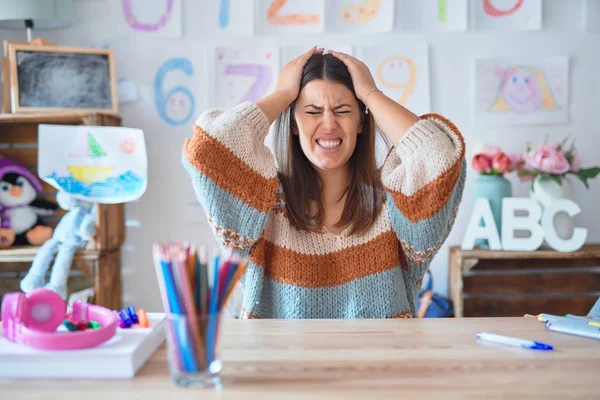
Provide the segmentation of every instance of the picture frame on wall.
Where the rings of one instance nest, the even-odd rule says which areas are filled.
[[[111,49],[100,49],[14,42],[9,42],[5,47],[7,68],[4,75],[6,87],[4,101],[6,105],[8,94],[11,113],[62,112],[102,113],[116,115],[119,111],[114,55]]]

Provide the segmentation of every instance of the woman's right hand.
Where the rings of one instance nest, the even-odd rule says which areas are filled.
[[[308,51],[289,62],[284,66],[279,75],[275,90],[275,92],[280,93],[285,96],[285,98],[289,100],[288,105],[292,103],[298,96],[300,89],[300,84],[304,67],[311,56],[315,54],[321,54],[324,49],[315,46]]]

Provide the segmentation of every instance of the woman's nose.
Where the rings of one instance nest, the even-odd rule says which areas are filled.
[[[331,131],[336,129],[337,123],[335,113],[332,111],[328,110],[323,113],[323,128],[328,131]]]

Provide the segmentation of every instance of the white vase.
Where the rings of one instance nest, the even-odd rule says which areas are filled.
[[[564,198],[571,199],[572,193],[572,186],[570,181],[566,178],[562,180],[562,185],[559,185],[555,180],[551,179],[540,180],[539,178],[535,178],[533,185],[533,191],[530,186],[530,197],[540,203],[543,208],[545,208],[556,199]],[[554,216],[554,227],[558,236],[564,239],[568,239],[572,236],[574,228],[574,223],[572,218],[562,211]],[[544,240],[544,246],[549,247],[547,243]]]

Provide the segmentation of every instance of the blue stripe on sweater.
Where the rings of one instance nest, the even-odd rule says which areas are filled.
[[[341,285],[321,288],[306,288],[277,282],[265,276],[262,267],[250,261],[243,280],[244,298],[244,307],[249,312],[263,318],[383,318],[396,315],[405,311],[414,312],[414,301],[409,301],[402,271],[399,267],[363,277]]]
[[[185,168],[190,175],[197,198],[207,214],[212,220],[213,225],[217,225],[221,228],[231,231],[254,242],[259,239],[262,234],[268,213],[257,210],[231,194],[217,185],[214,181],[197,171],[184,157],[182,161]]]

